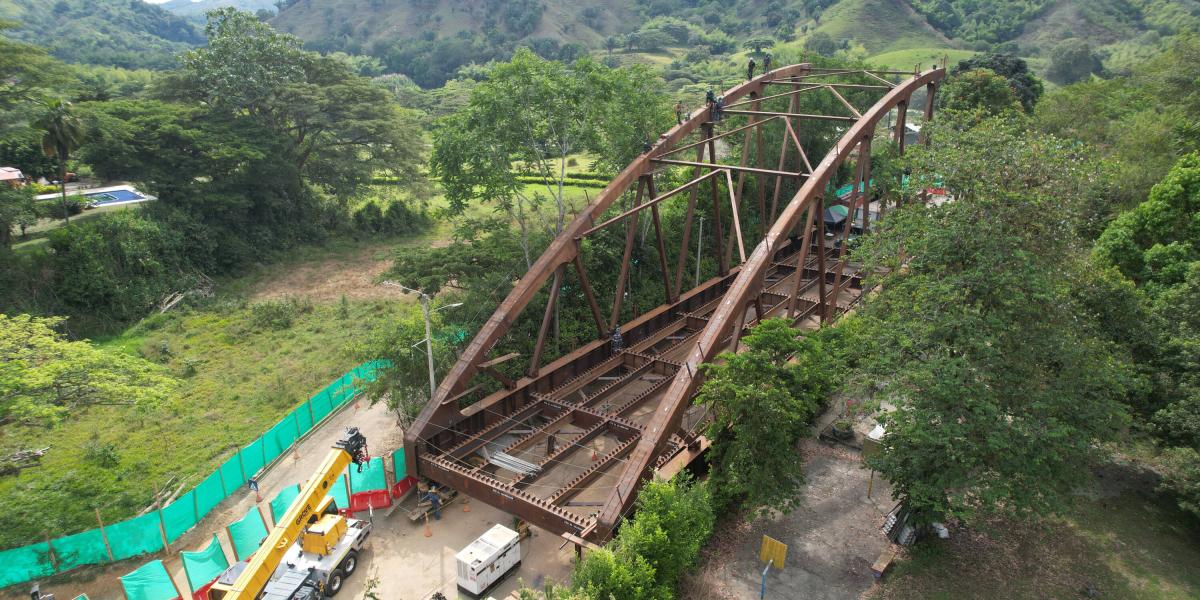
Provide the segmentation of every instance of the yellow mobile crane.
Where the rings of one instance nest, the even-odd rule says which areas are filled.
[[[336,443],[320,468],[306,484],[293,504],[279,520],[250,560],[235,565],[225,572],[209,590],[208,600],[316,600],[336,594],[341,589],[343,578],[357,569],[357,556],[371,529],[370,522],[346,518],[338,514],[329,490],[350,463],[356,464],[360,470],[367,459],[365,438],[357,428],[350,427],[345,438]]]

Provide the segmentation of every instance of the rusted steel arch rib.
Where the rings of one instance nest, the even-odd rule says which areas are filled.
[[[683,414],[701,382],[698,365],[714,358],[721,348],[721,342],[741,316],[740,310],[759,293],[766,270],[770,267],[774,251],[781,246],[813,202],[817,201],[828,180],[864,137],[871,136],[879,122],[898,104],[908,101],[914,92],[926,85],[935,86],[945,78],[945,69],[934,69],[919,74],[892,89],[849,128],[835,147],[816,168],[742,267],[686,359],[684,368],[678,370],[656,412],[647,424],[619,479],[588,536],[593,539],[607,539],[629,506],[655,459],[663,450],[671,433],[677,429]]]
[[[651,158],[669,151],[688,135],[698,131],[708,119],[707,109],[701,108],[693,112],[686,122],[671,129],[660,137],[656,145],[633,161],[613,179],[579,215],[571,221],[514,287],[498,309],[483,326],[442,381],[433,399],[424,407],[405,434],[406,464],[409,473],[423,473],[422,442],[455,423],[457,417],[463,416],[453,402],[445,405],[444,401],[462,392],[494,346],[555,272],[578,255],[579,248],[575,240],[595,224],[608,208],[628,189],[653,169]],[[779,68],[726,90],[723,94],[727,102],[734,102],[754,91],[760,91],[766,79],[801,76],[811,73],[811,64],[798,64]]]

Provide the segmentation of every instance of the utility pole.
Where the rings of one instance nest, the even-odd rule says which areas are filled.
[[[401,289],[406,292],[418,294],[421,302],[425,329],[425,342],[427,358],[428,373],[431,399],[435,396],[437,387],[432,349],[431,317],[430,302],[431,298],[423,292],[402,285],[389,279],[381,284]],[[454,303],[439,308],[439,310],[461,306],[463,303]]]

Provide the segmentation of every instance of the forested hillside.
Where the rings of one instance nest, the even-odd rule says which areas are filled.
[[[164,9],[203,23],[207,12],[218,8],[231,7],[253,13],[260,11],[275,12],[276,7],[274,0],[169,0],[159,5]]]
[[[1163,50],[1171,37],[1200,23],[1200,3],[1195,0],[1001,0],[986,2],[963,0],[740,0],[734,3],[711,0],[657,0],[646,3],[627,0],[605,0],[584,5],[556,0],[440,2],[433,0],[288,0],[271,24],[304,39],[311,49],[372,56],[380,61],[381,69],[406,75],[423,87],[438,87],[467,65],[507,59],[517,46],[527,46],[545,58],[570,60],[583,53],[624,49],[661,54],[670,48],[692,49],[685,60],[694,64],[706,57],[693,51],[699,45],[715,58],[738,51],[737,39],[764,38],[827,55],[839,50],[856,58],[880,57],[879,63],[899,69],[948,57],[956,61],[976,52],[1001,52],[1033,59],[1034,67],[1062,84],[1105,69],[1119,73],[1130,73],[1138,63]]]
[[[52,55],[69,62],[136,68],[168,68],[174,65],[174,54],[203,42],[203,37],[195,27],[184,19],[161,8],[135,0],[0,0],[0,19],[15,21],[21,25],[5,34],[13,38],[46,47]]]

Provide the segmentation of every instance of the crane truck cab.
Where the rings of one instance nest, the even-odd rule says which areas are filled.
[[[340,516],[329,490],[350,462],[360,466],[367,461],[365,437],[355,428],[350,428],[346,437],[336,443],[322,466],[305,484],[297,498],[271,530],[259,548],[250,559],[231,566],[209,589],[208,600],[318,600],[333,596],[341,590],[345,577],[357,570],[358,556],[371,531],[370,522]]]

